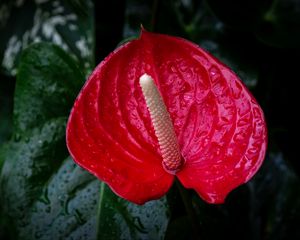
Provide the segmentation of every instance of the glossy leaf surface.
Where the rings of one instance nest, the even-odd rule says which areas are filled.
[[[250,179],[262,163],[266,148],[266,131],[263,113],[255,100],[233,72],[217,60],[194,44],[179,38],[142,31],[140,38],[123,45],[110,55],[96,68],[76,100],[67,126],[67,144],[75,161],[105,182],[119,195],[130,201],[141,204],[149,200],[163,196],[171,186],[174,176],[165,172],[161,165],[162,160],[158,144],[149,115],[138,81],[140,76],[145,73],[152,76],[164,100],[172,120],[185,164],[177,176],[185,187],[195,189],[205,201],[220,204],[231,190]]]
[[[1,230],[4,225],[7,232],[3,234],[13,239],[102,239],[139,238],[162,239],[165,233],[169,218],[167,200],[154,201],[142,207],[136,205],[119,198],[108,190],[100,181],[86,171],[82,169],[68,156],[65,141],[65,131],[66,117],[73,101],[83,82],[84,77],[73,60],[61,49],[50,44],[41,43],[32,46],[24,51],[19,69],[15,96],[14,117],[14,137],[0,148],[0,169],[3,162],[3,168],[0,176]],[[113,232],[113,238],[107,238],[111,232]],[[122,231],[129,228],[131,231]],[[115,224],[111,225],[114,220]],[[122,221],[122,225],[118,224]]]
[[[120,198],[111,191],[107,185],[102,182],[101,186],[99,203],[98,218],[99,223],[98,228],[98,239],[164,239],[170,216],[169,207],[165,196],[158,200],[149,202],[142,206],[137,205]]]
[[[29,215],[36,210],[33,203],[38,199],[43,196],[43,186],[47,184],[52,175],[59,167],[61,163],[68,155],[65,146],[65,129],[67,110],[70,106],[75,96],[72,92],[78,90],[83,81],[83,76],[74,62],[66,53],[59,48],[50,44],[36,44],[24,52],[21,60],[15,93],[14,106],[14,137],[1,150],[1,160],[4,164],[1,174],[1,195],[2,207],[7,215],[13,219],[17,219],[14,227],[19,230],[11,232],[17,235],[22,236],[24,232],[30,226],[31,222]],[[57,98],[63,98],[64,100],[50,106],[50,101],[54,103]],[[35,234],[38,229],[34,229],[30,234]],[[49,74],[50,69],[54,69],[53,74]],[[40,223],[36,221],[37,226]],[[46,88],[44,84],[48,84]]]

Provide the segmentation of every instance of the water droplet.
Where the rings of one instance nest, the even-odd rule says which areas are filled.
[[[146,64],[146,71],[150,71],[151,69],[151,65],[150,64]]]
[[[96,167],[96,165],[92,164],[90,164],[90,168],[95,169]]]
[[[215,76],[218,72],[217,68],[213,67],[209,70],[209,72],[211,77]]]
[[[177,72],[177,68],[173,65],[171,65],[170,69],[172,73],[176,73]]]
[[[21,135],[17,133],[14,135],[14,139],[17,143],[18,142],[21,140]]]

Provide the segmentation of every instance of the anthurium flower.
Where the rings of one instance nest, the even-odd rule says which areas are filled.
[[[67,146],[74,160],[80,165],[108,184],[117,195],[138,204],[161,197],[169,190],[176,176],[184,187],[193,189],[208,203],[222,203],[229,192],[238,186],[246,182],[256,173],[263,161],[266,149],[266,127],[262,110],[254,98],[233,72],[227,67],[205,51],[187,40],[166,35],[152,33],[142,30],[140,37],[121,46],[100,63],[91,75],[78,96],[70,115],[67,127]]]

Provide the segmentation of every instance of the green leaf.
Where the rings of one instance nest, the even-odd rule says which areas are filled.
[[[25,226],[30,226],[29,216],[33,210],[34,202],[41,196],[44,187],[52,176],[60,166],[62,162],[68,155],[65,143],[65,128],[67,117],[69,110],[73,104],[76,94],[80,89],[85,79],[73,59],[56,46],[46,43],[37,43],[25,50],[21,58],[15,93],[14,118],[14,131],[12,140],[3,146],[0,151],[0,162],[3,163],[0,180],[1,202],[2,210],[9,217],[14,233],[18,236],[22,236]]]
[[[24,226],[28,225],[28,213],[32,206],[34,200],[41,194],[42,186],[47,183],[53,172],[59,167],[61,162],[67,155],[66,149],[61,147],[64,143],[64,135],[66,118],[60,118],[56,119],[50,120],[41,127],[35,128],[30,132],[4,146],[1,156],[4,156],[4,164],[1,175],[1,199],[3,208],[14,221],[15,227],[20,229]]]
[[[8,217],[0,224],[5,224],[12,239],[154,239],[163,239],[169,219],[167,202],[165,198],[139,206],[128,202],[118,197],[96,178],[75,164],[68,154],[65,142],[65,128],[68,115],[76,96],[84,82],[84,76],[78,68],[74,60],[58,47],[48,43],[38,43],[30,46],[21,56],[15,93],[14,118],[14,127],[13,138],[0,149],[0,161],[3,165],[0,177],[0,198],[1,208],[0,213]]]
[[[19,134],[50,119],[63,116],[67,117],[69,111],[80,88],[84,81],[84,76],[73,59],[66,54],[63,50],[56,46],[48,43],[38,43],[33,45],[23,52],[18,71],[18,77],[15,91],[14,108],[14,129],[16,134]]]
[[[26,218],[20,228],[19,239],[96,239],[96,221],[97,217],[96,213],[98,203],[100,182],[86,171],[77,166],[71,158],[67,158],[61,166],[58,171],[54,173],[47,183],[43,187],[39,194],[35,199],[26,214]]]
[[[46,41],[54,43],[70,53],[79,61],[81,67],[89,71],[94,64],[94,43],[93,37],[94,33],[93,10],[93,5],[91,0],[85,2],[72,0],[66,1],[61,0],[53,1],[46,0],[40,1],[21,1],[8,0],[0,2],[0,33],[1,37],[0,42],[0,68],[8,74],[15,75],[17,71],[17,65],[19,60],[20,52],[30,44],[35,42]]]
[[[158,200],[149,202],[141,206],[129,202],[116,196],[103,182],[101,185],[101,191],[98,216],[99,225],[98,228],[98,239],[154,239],[164,239],[168,223],[170,218],[169,207],[168,208],[166,197],[164,197]]]

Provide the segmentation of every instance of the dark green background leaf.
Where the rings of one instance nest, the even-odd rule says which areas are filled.
[[[140,31],[140,24],[142,23],[146,29],[152,30],[152,28],[156,31],[167,34],[175,35],[189,39],[208,51],[234,70],[248,87],[253,88],[257,84],[258,72],[258,68],[256,56],[259,54],[259,46],[248,46],[253,44],[254,37],[250,34],[235,32],[225,26],[223,22],[214,17],[202,1],[195,1],[168,0],[164,1],[158,1],[157,10],[151,15],[152,10],[155,6],[153,2],[149,1],[128,1],[126,12],[126,22],[124,28],[124,37],[128,38],[133,35],[138,36]],[[257,51],[252,50],[257,47]]]
[[[300,1],[296,0],[273,0],[270,6],[264,14],[263,13],[262,21],[256,26],[255,33],[258,38],[265,43],[271,45],[271,46],[291,48],[300,48]]]
[[[18,78],[15,92],[14,107],[14,130],[16,134],[23,132],[50,119],[62,116],[67,117],[69,111],[78,92],[84,81],[84,76],[77,65],[62,49],[50,44],[43,43],[33,45],[24,52],[18,70]]]
[[[62,162],[68,155],[65,145],[65,127],[68,111],[71,107],[76,95],[84,81],[84,77],[79,70],[75,62],[67,54],[57,47],[53,45],[44,43],[39,43],[32,46],[25,51],[21,59],[20,70],[17,77],[17,84],[15,94],[14,117],[14,131],[12,140],[3,146],[1,150],[1,159],[4,163],[1,175],[1,193],[2,209],[10,218],[17,230],[12,232],[22,237],[22,229],[31,224],[28,217],[32,209],[35,200],[39,198],[42,193],[43,186],[47,183],[52,175],[59,167]],[[53,74],[48,73],[54,70]],[[47,82],[47,86],[43,85]]]
[[[54,1],[47,0],[39,1],[21,1],[7,0],[0,2],[0,55],[1,69],[8,74],[16,75],[17,69],[16,67],[18,62],[20,52],[30,44],[34,42],[46,41],[54,43],[58,45],[78,59],[82,68],[89,71],[94,64],[94,40],[93,3],[89,0],[84,2],[71,0],[67,1],[58,0]]]
[[[170,216],[169,208],[165,197],[155,201],[151,201],[141,206],[129,202],[116,196],[106,185],[102,183],[101,188],[99,215],[98,235],[99,239],[150,239],[164,239],[165,234]]]
[[[195,194],[193,199],[200,223],[201,222],[203,238],[208,239],[232,238],[233,239],[265,239],[269,240],[278,239],[299,239],[300,233],[296,229],[300,220],[300,196],[298,192],[300,184],[300,179],[290,167],[286,163],[281,153],[272,153],[267,158],[258,174],[248,183],[231,192],[224,205],[210,205],[203,203]]]
[[[97,210],[100,182],[87,172],[77,166],[71,158],[67,158],[59,168],[43,186],[39,195],[37,195],[26,214],[26,220],[20,228],[20,239],[96,239],[96,234]]]
[[[0,149],[0,159],[3,164],[0,189],[1,212],[8,217],[2,224],[6,223],[12,239],[98,239],[122,239],[163,239],[169,219],[167,204],[165,198],[140,206],[130,203],[118,197],[96,178],[80,168],[69,158],[65,143],[65,128],[67,117],[76,96],[84,81],[84,77],[74,60],[58,47],[47,43],[39,43],[31,46],[25,50],[21,57],[15,94],[13,138]]]
[[[247,0],[243,1],[233,0],[226,1],[218,0],[206,0],[207,4],[215,15],[226,24],[231,27],[243,32],[253,32],[257,37],[260,40],[266,44],[277,47],[300,48],[300,1],[296,0]]]
[[[43,185],[47,183],[52,173],[59,167],[61,160],[67,156],[67,152],[66,149],[61,149],[64,139],[65,126],[66,118],[59,118],[51,120],[40,127],[34,129],[30,132],[4,146],[1,155],[4,159],[4,164],[1,175],[1,196],[2,206],[4,210],[14,221],[15,227],[18,231],[17,234],[20,234],[22,228],[30,224],[28,217],[28,213],[30,212],[34,200],[41,195],[41,189]]]

